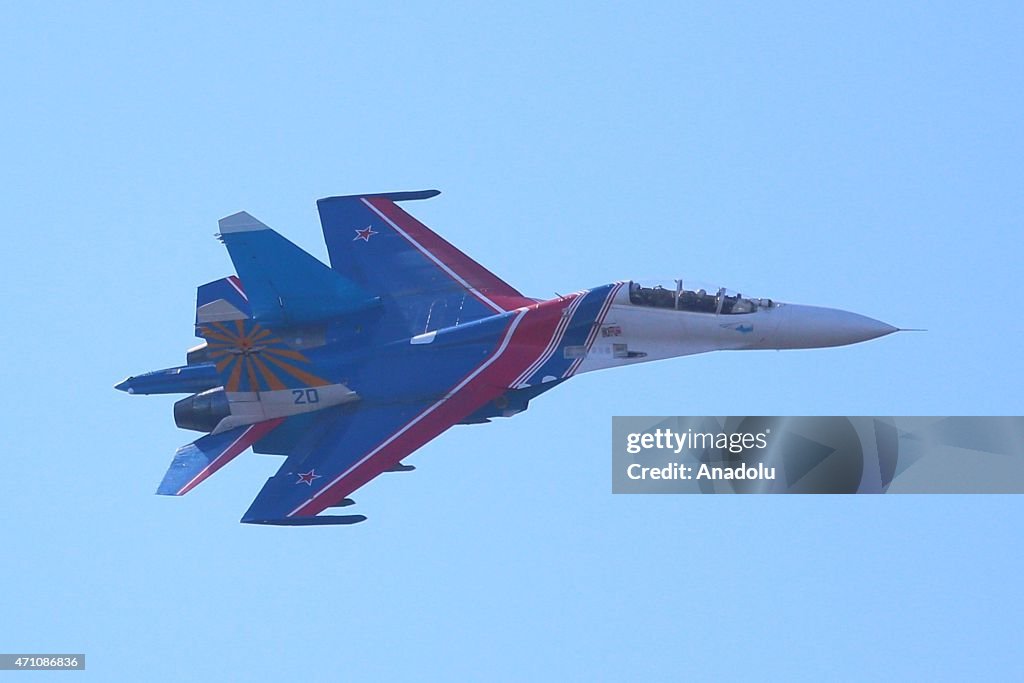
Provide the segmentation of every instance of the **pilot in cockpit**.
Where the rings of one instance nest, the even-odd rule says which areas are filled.
[[[731,312],[737,314],[753,312],[754,308],[753,303],[748,299],[744,299],[741,295],[737,295],[735,304],[733,306]]]

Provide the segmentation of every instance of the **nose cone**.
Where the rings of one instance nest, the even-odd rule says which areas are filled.
[[[852,344],[880,337],[895,332],[898,328],[868,317],[842,310],[802,305],[785,304],[785,313],[776,331],[774,342],[771,348],[786,349],[831,347]]]
[[[129,393],[129,394],[134,393],[133,380],[136,378],[132,377],[129,377],[114,386],[115,389]]]

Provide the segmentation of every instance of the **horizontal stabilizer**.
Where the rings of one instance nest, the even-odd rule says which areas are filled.
[[[233,429],[214,435],[207,435],[190,444],[179,448],[157,491],[159,495],[183,495],[195,487],[280,424],[281,418]]]
[[[245,284],[245,293],[254,318],[262,324],[292,326],[318,322],[375,307],[380,302],[351,280],[334,271],[323,263],[247,213],[240,212],[219,221],[220,236],[228,250],[241,282]]]

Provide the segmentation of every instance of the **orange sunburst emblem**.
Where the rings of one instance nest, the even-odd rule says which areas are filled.
[[[311,364],[307,357],[289,346],[266,329],[251,320],[236,320],[221,322],[212,322],[199,327],[200,335],[207,340],[209,358],[214,362],[221,377],[226,377],[225,390],[231,392],[260,392],[326,385],[331,383],[309,372]]]

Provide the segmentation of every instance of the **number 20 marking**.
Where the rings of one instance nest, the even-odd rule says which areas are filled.
[[[317,389],[313,388],[307,389],[293,389],[292,393],[294,397],[294,404],[313,404],[318,403],[320,399]]]

